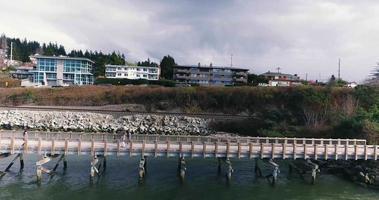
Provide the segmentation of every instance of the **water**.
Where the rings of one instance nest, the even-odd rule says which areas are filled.
[[[176,176],[177,162],[175,158],[168,159],[164,158],[148,159],[148,170],[146,180],[142,183],[138,182],[137,172],[138,158],[126,158],[108,157],[107,172],[100,180],[91,185],[89,183],[89,165],[90,161],[87,156],[68,156],[68,169],[64,175],[60,165],[57,176],[50,179],[45,175],[42,183],[39,187],[35,181],[35,163],[37,156],[27,155],[25,159],[25,172],[21,175],[15,172],[5,175],[0,182],[0,200],[7,200],[46,200],[82,200],[89,199],[93,200],[126,199],[152,199],[156,200],[165,199],[215,199],[219,200],[226,199],[292,199],[296,200],[317,199],[333,200],[342,199],[379,199],[379,191],[361,187],[331,175],[322,175],[317,181],[316,185],[311,185],[295,175],[288,177],[285,163],[280,163],[282,171],[277,185],[273,187],[264,179],[256,179],[253,172],[253,161],[241,160],[232,160],[235,171],[232,181],[228,186],[223,176],[217,176],[217,161],[213,159],[187,159],[187,173],[186,180],[182,185]],[[0,159],[0,168],[4,169],[12,158]],[[12,169],[18,171],[18,163]],[[50,163],[46,166],[52,167],[55,163]]]

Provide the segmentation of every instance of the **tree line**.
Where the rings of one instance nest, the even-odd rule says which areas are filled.
[[[12,42],[13,44],[13,59],[24,62],[30,62],[30,55],[38,54],[48,56],[58,56],[60,55],[74,57],[84,57],[90,59],[95,62],[93,70],[94,75],[97,77],[105,76],[105,64],[121,65],[125,65],[125,55],[119,52],[114,51],[110,53],[105,53],[101,51],[81,50],[74,50],[67,52],[64,46],[59,44],[50,42],[48,43],[40,43],[36,41],[30,41],[26,39],[22,40],[18,38],[9,38],[2,35],[2,38],[5,38],[9,50]],[[162,57],[160,64],[153,62],[148,59],[144,61],[137,62],[136,65],[139,66],[161,67],[161,79],[172,80],[173,74],[173,68],[176,64],[174,58],[169,55]],[[10,49],[8,52],[8,57],[10,57]]]

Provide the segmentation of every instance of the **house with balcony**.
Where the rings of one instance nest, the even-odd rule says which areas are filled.
[[[160,68],[158,67],[142,66],[120,65],[106,65],[105,76],[107,78],[129,79],[134,79],[132,80],[138,79],[155,80],[159,80],[160,72]]]

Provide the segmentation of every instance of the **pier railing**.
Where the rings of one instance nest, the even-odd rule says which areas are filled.
[[[317,144],[321,145],[325,144],[332,145],[336,144],[339,145],[366,145],[366,140],[362,139],[333,139],[311,138],[297,138],[275,137],[251,137],[229,136],[205,136],[183,135],[165,135],[143,134],[132,134],[132,141],[160,141],[167,142],[165,141],[176,142],[202,142],[247,143],[262,143],[269,144],[273,143],[278,144],[308,144],[313,145]],[[52,132],[32,131],[34,132],[29,132],[28,137],[32,139],[33,138],[45,140],[62,140],[66,139],[75,140],[75,139],[100,141],[104,140],[109,141],[116,141],[122,138],[123,134],[105,133],[91,133],[69,132]],[[24,137],[22,131],[17,132],[15,131],[0,131],[0,138],[13,138],[11,137],[20,138]]]

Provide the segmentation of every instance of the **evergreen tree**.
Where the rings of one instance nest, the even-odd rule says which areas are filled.
[[[176,64],[174,58],[169,55],[165,56],[164,56],[160,64],[161,70],[161,77],[168,80],[172,80],[173,78],[173,67],[177,65]]]
[[[267,78],[262,75],[252,74],[248,74],[248,83],[249,85],[258,86],[260,82],[261,83],[266,83],[266,84],[270,81]]]
[[[56,43],[50,43],[39,45],[41,44],[35,41],[21,40],[18,38],[8,38],[4,36],[7,44],[6,44],[10,49],[10,43],[13,42],[13,59],[18,60],[24,62],[30,62],[29,56],[33,55],[37,53],[41,55],[52,56],[67,55],[71,57],[84,57],[89,59],[95,62],[93,72],[95,76],[105,76],[105,64],[124,65],[125,63],[125,55],[118,52],[113,52],[109,54],[105,54],[102,52],[85,50],[87,51],[83,52],[82,50],[72,50],[68,55],[63,45],[59,45]],[[8,58],[10,55],[10,51],[8,51]]]
[[[157,63],[153,62],[151,62],[149,58],[145,61],[139,62],[138,61],[137,66],[143,66],[154,67],[158,67],[159,65]]]
[[[124,55],[119,53],[120,52],[113,52],[109,54],[104,54],[103,52],[91,51],[86,50],[84,53],[80,50],[72,50],[68,55],[68,56],[75,57],[84,57],[89,59],[95,62],[93,70],[95,77],[102,76],[106,75],[105,74],[105,65],[107,64],[120,65],[124,65],[125,63],[125,57]]]

